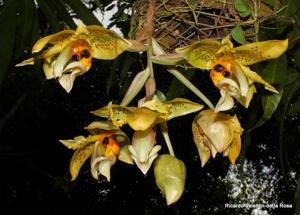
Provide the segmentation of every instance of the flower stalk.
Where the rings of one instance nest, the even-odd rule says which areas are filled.
[[[163,135],[165,141],[170,155],[173,155],[171,156],[175,157],[175,155],[172,145],[168,132],[168,130],[167,123],[165,122],[160,124],[161,131]]]

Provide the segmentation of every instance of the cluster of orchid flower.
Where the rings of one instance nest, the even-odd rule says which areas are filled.
[[[42,53],[24,61],[16,66],[33,65],[35,60],[44,59],[43,69],[47,79],[57,78],[62,87],[69,93],[72,89],[75,78],[85,73],[91,68],[92,58],[107,60],[114,59],[124,51],[147,51],[148,60],[146,69],[136,75],[120,105],[110,103],[106,106],[92,112],[96,116],[107,119],[93,122],[84,128],[90,133],[89,137],[79,136],[69,140],[59,140],[62,144],[75,151],[70,162],[71,181],[76,179],[82,166],[88,158],[91,158],[91,174],[96,180],[101,174],[110,180],[110,170],[117,160],[136,165],[145,175],[153,164],[156,183],[166,198],[168,205],[178,201],[184,190],[186,172],[184,163],[175,157],[167,127],[167,121],[184,115],[201,111],[195,118],[192,124],[192,130],[193,138],[198,150],[202,166],[206,164],[210,157],[215,157],[218,152],[229,157],[230,162],[234,164],[241,150],[241,135],[243,130],[236,115],[232,116],[221,112],[231,109],[234,105],[234,98],[247,109],[256,90],[254,82],[264,85],[267,90],[277,93],[276,89],[247,66],[261,61],[276,58],[286,51],[288,44],[288,40],[276,40],[251,43],[234,48],[228,36],[221,41],[207,39],[195,42],[188,46],[176,49],[176,53],[166,54],[161,48],[154,38],[149,38],[146,42],[127,40],[119,36],[115,33],[100,26],[89,26],[79,25],[76,31],[66,30],[45,37],[37,41],[33,47],[32,53]],[[156,95],[156,85],[152,63],[168,65],[167,71],[173,75],[200,98],[210,108],[202,111],[204,105],[182,98],[178,98],[168,101],[164,97]],[[176,69],[176,65],[187,63],[197,68],[210,71],[210,77],[214,85],[220,89],[221,97],[216,107],[187,79]],[[156,141],[156,131],[158,127],[162,133],[170,154],[157,155],[162,148]],[[144,86],[146,93],[145,97],[139,100],[137,106],[127,106]],[[135,131],[131,139],[120,129],[126,123]]]

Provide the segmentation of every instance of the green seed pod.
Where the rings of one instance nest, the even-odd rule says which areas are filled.
[[[181,196],[184,190],[185,184],[186,173],[186,169],[184,163],[178,159],[168,154],[164,154],[166,155],[161,155],[155,160],[154,167],[154,174],[156,182],[157,185],[166,198],[167,204],[168,205],[175,203]]]

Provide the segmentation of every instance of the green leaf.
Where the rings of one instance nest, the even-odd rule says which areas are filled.
[[[290,116],[294,115],[300,112],[300,101],[298,101],[292,104],[291,105],[289,109],[287,114]]]
[[[293,80],[291,81],[295,83],[287,85],[281,103],[280,107],[281,107],[279,122],[279,152],[280,164],[280,168],[282,172],[284,180],[288,183],[289,183],[288,176],[288,172],[290,172],[290,168],[288,160],[286,151],[286,147],[284,135],[284,125],[287,112],[289,106],[293,97],[295,94],[300,88],[300,78],[298,73],[296,73],[296,76],[292,74],[288,76],[287,81],[291,83],[290,80]]]
[[[86,25],[101,24],[99,20],[93,15],[92,11],[87,8],[82,2],[81,0],[63,0],[64,2],[72,8],[77,15]]]
[[[34,20],[36,17],[36,8],[33,0],[19,0],[18,3],[18,7],[19,15],[17,18],[17,25],[18,25],[16,33],[16,37],[18,38],[16,41],[15,58],[19,58],[24,52],[25,49],[30,47],[31,49],[31,39],[32,31],[35,26],[34,25]]]
[[[293,53],[294,61],[294,62],[297,68],[300,69],[300,49],[298,49]]]
[[[253,129],[259,127],[264,124],[264,123],[270,119],[276,110],[281,99],[283,91],[283,89],[279,89],[279,94],[274,94],[263,96],[262,97],[263,115],[253,128]]]
[[[8,18],[14,16],[15,16],[17,12],[16,9],[16,5],[19,1],[6,1],[4,5],[4,7],[1,14],[0,15],[1,37],[0,44],[1,49],[0,50],[0,63],[1,67],[0,72],[0,86],[5,78],[5,77],[12,59],[14,49],[16,32],[16,19],[12,18]]]
[[[296,28],[294,29],[288,33],[289,45],[289,49],[293,48],[295,44],[296,45],[300,40],[300,29]]]
[[[271,6],[275,6],[275,0],[262,0],[262,2],[266,4]]]
[[[283,91],[283,87],[282,86],[285,80],[287,68],[287,61],[285,55],[283,55],[283,56],[269,63],[263,71],[262,76],[265,80],[271,83],[280,84],[281,86],[279,90],[279,94],[275,94],[263,95],[262,98],[263,115],[253,128],[253,129],[259,127],[272,117],[273,114],[276,110],[278,106],[282,96]]]
[[[282,85],[285,83],[287,75],[288,70],[287,69],[287,60],[286,55],[282,55],[282,56],[274,60],[273,60],[269,63],[267,65],[260,75],[261,75],[263,79],[271,84],[276,85]]]
[[[57,32],[61,29],[58,18],[57,17],[53,11],[49,6],[45,0],[37,0],[38,4],[39,7],[42,12],[46,18],[50,26],[51,31],[53,32]]]
[[[243,0],[235,0],[235,8],[241,17],[246,17],[250,15],[251,11],[248,4]]]
[[[55,1],[47,1],[47,2],[49,6],[52,10],[57,12],[57,16],[64,21],[66,25],[67,25],[72,29],[76,29],[77,26],[74,21],[70,13],[69,11],[68,13],[66,6],[62,1],[63,0],[59,0]]]
[[[231,34],[234,40],[239,43],[241,44],[245,44],[246,43],[245,34],[241,26],[240,25],[236,25],[234,29],[231,32]]]

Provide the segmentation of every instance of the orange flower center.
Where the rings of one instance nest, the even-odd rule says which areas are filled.
[[[103,143],[106,148],[105,153],[105,157],[110,157],[118,155],[120,151],[120,143],[112,136],[111,136],[106,139],[105,138]]]
[[[120,150],[121,147],[119,142],[114,138],[114,132],[112,131],[103,131],[105,132],[101,132],[101,134],[99,136],[99,140],[101,141],[105,148],[105,157],[111,157],[115,156],[119,154]]]
[[[210,70],[210,75],[211,79],[213,82],[215,86],[217,86],[219,81],[231,75],[232,69],[232,61],[229,59],[219,59],[214,65],[211,71]]]
[[[85,65],[87,71],[88,70],[89,70],[91,66],[92,63],[91,48],[88,43],[83,40],[79,40],[74,43],[72,49],[73,47],[73,53],[72,60],[79,61]]]

